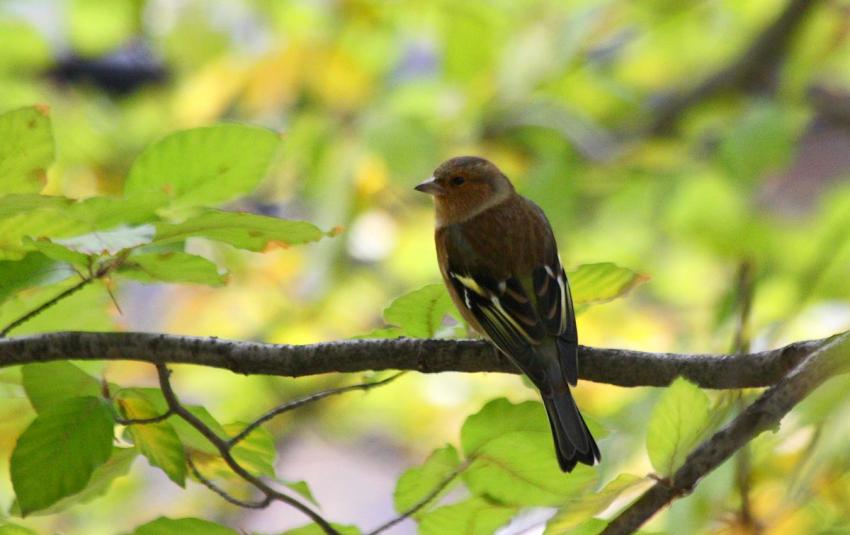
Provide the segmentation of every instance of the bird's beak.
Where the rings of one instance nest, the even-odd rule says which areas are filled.
[[[433,195],[440,195],[445,193],[445,189],[437,182],[433,176],[428,179],[417,185],[414,189],[421,192]]]

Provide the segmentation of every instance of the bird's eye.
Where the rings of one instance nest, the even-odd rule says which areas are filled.
[[[456,176],[452,178],[451,179],[451,184],[455,186],[459,186],[463,184],[466,180],[462,177],[460,176]]]

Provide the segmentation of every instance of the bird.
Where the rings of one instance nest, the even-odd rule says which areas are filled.
[[[571,472],[579,462],[592,466],[601,461],[600,451],[573,399],[570,389],[578,380],[578,339],[574,308],[567,277],[560,258],[551,225],[540,207],[517,192],[510,181],[495,164],[476,155],[450,158],[437,167],[432,176],[413,189],[433,196],[436,216],[435,242],[439,268],[449,294],[462,316],[473,329],[491,341],[539,390],[552,432],[558,464],[562,472]]]

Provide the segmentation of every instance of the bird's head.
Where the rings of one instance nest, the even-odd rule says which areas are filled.
[[[453,224],[466,220],[505,200],[514,193],[514,188],[506,176],[491,162],[483,158],[471,156],[462,156],[450,159],[438,166],[431,178],[417,185],[415,190],[433,195],[436,208],[438,226]]]

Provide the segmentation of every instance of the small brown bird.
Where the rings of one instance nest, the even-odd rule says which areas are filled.
[[[537,205],[518,194],[509,180],[493,163],[479,157],[466,156],[449,159],[436,169],[432,178],[418,185],[414,189],[433,195],[436,209],[435,241],[440,270],[451,297],[464,318],[474,329],[488,338],[531,380],[540,391],[554,437],[558,462],[563,471],[570,472],[578,461],[592,466],[601,459],[600,452],[581,415],[570,392],[569,385],[576,385],[578,377],[577,349],[578,343],[574,311],[567,278],[561,263],[551,226],[543,212]]]

